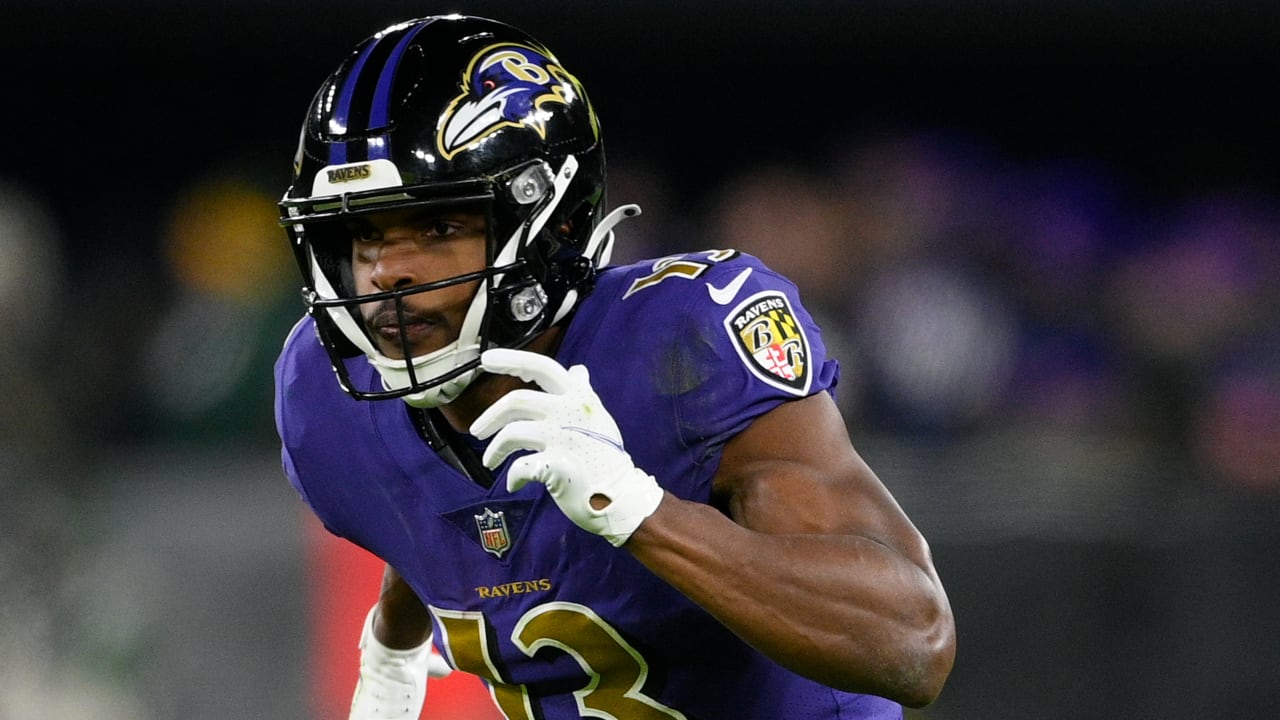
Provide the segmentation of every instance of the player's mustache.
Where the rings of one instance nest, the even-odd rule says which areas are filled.
[[[377,328],[400,325],[401,320],[396,301],[389,299],[379,302],[370,309],[365,310],[366,326],[373,328]],[[443,317],[440,313],[415,309],[408,305],[403,305],[403,323],[407,325],[412,324],[439,324],[443,322]]]

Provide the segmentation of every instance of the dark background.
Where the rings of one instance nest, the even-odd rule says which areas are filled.
[[[757,166],[792,167],[822,179],[867,137],[950,137],[1015,178],[1086,167],[1124,202],[1126,232],[1102,236],[1096,260],[1050,314],[1034,291],[1045,276],[1018,273],[1016,242],[985,269],[1005,273],[984,287],[1015,300],[1026,348],[1069,347],[1077,333],[1101,335],[1103,350],[1080,351],[1111,394],[1067,422],[1025,411],[1041,398],[1024,386],[973,417],[920,423],[868,400],[847,410],[856,443],[931,542],[958,617],[960,658],[943,698],[915,718],[1271,718],[1278,700],[1280,461],[1258,460],[1247,477],[1208,462],[1196,449],[1212,433],[1201,426],[1228,340],[1258,339],[1250,397],[1280,405],[1280,291],[1279,172],[1280,4],[1269,2],[941,2],[472,2],[45,1],[9,0],[0,5],[0,179],[45,207],[56,258],[16,274],[34,284],[58,275],[56,295],[4,295],[4,321],[28,318],[43,331],[35,341],[8,335],[0,448],[0,718],[310,718],[306,519],[280,471],[270,411],[270,362],[300,308],[291,278],[280,314],[253,326],[252,387],[203,413],[180,411],[199,383],[164,385],[161,370],[226,365],[215,354],[248,335],[212,311],[174,330],[191,352],[157,366],[149,335],[191,294],[167,270],[175,208],[209,177],[233,176],[273,200],[283,193],[303,111],[323,78],[356,42],[395,20],[454,10],[506,19],[548,44],[588,89],[601,116],[612,160],[653,171],[667,192],[651,221],[690,232],[668,240],[684,249],[707,246],[695,232],[728,181]],[[1179,354],[1126,331],[1125,314],[1094,297],[1101,286],[1148,288],[1166,274],[1137,249],[1179,247],[1175,221],[1206,197],[1242,202],[1259,231],[1240,244],[1227,221],[1196,226],[1212,240],[1193,244],[1212,270],[1217,228],[1228,259],[1241,246],[1250,303],[1222,314],[1249,321]],[[850,395],[873,373],[853,354],[841,358]],[[1134,310],[1157,326],[1182,314],[1154,302]],[[1007,178],[991,192],[1013,207],[1030,201]],[[1244,453],[1266,459],[1269,446],[1239,441]],[[263,243],[285,242],[268,226]]]
[[[1022,157],[1088,154],[1118,167],[1154,193],[1245,182],[1276,187],[1279,156],[1274,92],[1280,12],[1272,2],[1117,2],[827,2],[469,3],[466,12],[497,14],[549,43],[588,87],[600,111],[611,148],[645,155],[665,168],[690,204],[733,167],[763,159],[817,160],[831,142],[869,129],[941,127],[971,131]],[[8,173],[32,184],[70,220],[72,242],[93,251],[123,222],[140,222],[141,209],[179,190],[184,179],[236,158],[261,165],[264,179],[283,189],[302,111],[334,61],[358,40],[393,21],[456,7],[412,2],[94,2],[18,2],[0,9],[5,75],[3,125]]]

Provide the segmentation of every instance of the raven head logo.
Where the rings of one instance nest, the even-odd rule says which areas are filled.
[[[549,104],[567,105],[576,101],[585,101],[578,81],[543,51],[527,45],[512,43],[501,43],[487,47],[475,55],[463,75],[460,85],[462,93],[451,101],[440,121],[437,137],[438,150],[446,160],[473,146],[504,127],[524,127],[534,130],[545,140],[546,123],[552,114],[544,108]]]

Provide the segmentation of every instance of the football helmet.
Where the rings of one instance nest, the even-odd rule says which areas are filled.
[[[592,284],[596,269],[608,263],[616,221],[639,212],[637,206],[623,206],[604,218],[606,168],[599,121],[580,82],[538,41],[508,24],[477,17],[446,14],[394,24],[361,42],[322,84],[309,107],[294,160],[293,181],[280,203],[281,216],[302,274],[304,299],[344,390],[358,399],[402,398],[414,407],[434,408],[455,398],[479,374],[479,354],[490,347],[521,347],[546,328],[568,316]],[[358,295],[351,276],[351,241],[344,221],[371,212],[431,205],[480,207],[487,216],[486,268],[477,272],[407,288]],[[403,339],[401,359],[381,353],[363,324],[361,305],[393,302],[403,323],[406,297],[458,284],[479,282],[457,339],[441,349],[415,356]],[[354,387],[345,360],[363,354],[381,375],[381,388]]]

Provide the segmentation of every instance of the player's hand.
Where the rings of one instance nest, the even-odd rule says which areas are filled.
[[[377,605],[368,614],[360,641],[360,672],[348,720],[383,720],[399,718],[413,720],[419,718],[426,696],[428,677],[446,677],[453,670],[439,655],[433,653],[430,637],[422,646],[407,650],[395,650],[382,645],[373,634],[373,624]]]
[[[636,467],[624,448],[619,429],[591,386],[586,366],[576,365],[567,369],[548,356],[526,351],[494,348],[482,354],[480,363],[485,371],[513,376],[536,383],[542,390],[518,389],[502,397],[479,416],[469,429],[478,438],[494,437],[483,457],[484,465],[494,470],[512,453],[525,450],[534,451],[513,461],[507,475],[508,491],[515,492],[530,481],[542,482],[564,514],[584,530],[603,536],[616,547],[625,543],[641,522],[655,511],[664,494],[654,478]]]

